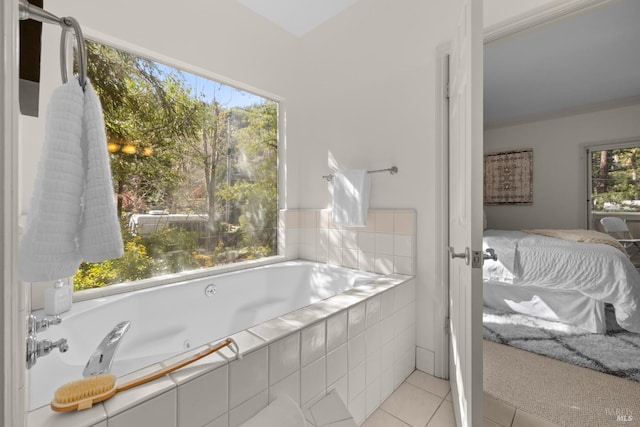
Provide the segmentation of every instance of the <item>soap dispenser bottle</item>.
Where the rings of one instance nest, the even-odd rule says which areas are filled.
[[[49,288],[45,290],[44,301],[44,309],[45,315],[56,315],[66,311],[70,310],[71,306],[72,298],[69,285],[65,285],[62,280],[57,280],[54,284],[54,288]]]

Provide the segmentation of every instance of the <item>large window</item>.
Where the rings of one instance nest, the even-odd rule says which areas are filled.
[[[274,101],[88,40],[88,73],[93,86],[101,100],[104,113],[114,188],[125,247],[125,255],[121,258],[93,264],[83,263],[74,278],[75,290],[102,286],[263,257],[276,254],[277,200],[277,166],[278,104]]]
[[[621,145],[594,147],[588,149],[587,153],[589,161],[589,205],[591,220],[591,229],[601,229],[599,221],[603,216],[618,216],[627,220],[628,224],[637,223],[640,228],[640,142]]]

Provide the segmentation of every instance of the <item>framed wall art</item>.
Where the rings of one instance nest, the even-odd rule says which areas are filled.
[[[488,154],[484,155],[484,205],[519,204],[533,204],[533,152],[531,148],[521,150]]]

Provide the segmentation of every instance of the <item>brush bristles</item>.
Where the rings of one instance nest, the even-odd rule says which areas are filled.
[[[104,374],[86,378],[69,383],[62,386],[55,392],[54,399],[57,402],[61,404],[66,404],[84,400],[107,392],[114,388],[116,379],[114,375],[108,374]]]

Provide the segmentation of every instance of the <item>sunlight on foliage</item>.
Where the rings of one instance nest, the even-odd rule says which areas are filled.
[[[276,254],[277,206],[277,151],[278,103],[88,40],[87,44],[89,77],[102,103],[111,162],[112,176],[117,202],[117,211],[122,223],[125,254],[120,258],[93,264],[83,263],[74,278],[75,290],[85,289],[250,259],[255,259]],[[228,94],[238,94],[251,101],[241,105],[230,105]],[[144,221],[149,228],[136,227]]]

